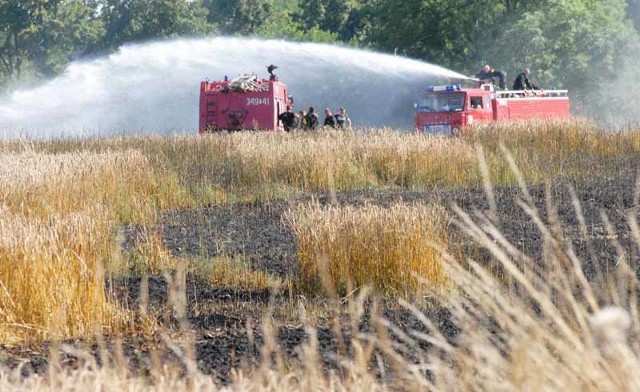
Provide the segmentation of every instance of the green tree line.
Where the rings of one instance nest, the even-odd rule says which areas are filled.
[[[86,57],[108,54],[123,44],[158,39],[220,35],[236,35],[336,43],[403,55],[443,66],[467,74],[474,74],[485,62],[507,71],[510,79],[526,65],[533,70],[537,84],[548,87],[552,85],[570,89],[580,96],[586,97],[621,75],[634,79],[640,28],[640,0],[303,0],[0,0],[0,86],[6,87],[17,81],[39,80],[59,74],[69,62]]]

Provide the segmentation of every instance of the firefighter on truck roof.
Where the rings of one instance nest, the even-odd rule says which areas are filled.
[[[498,78],[499,84],[499,89],[506,89],[506,84],[505,82],[507,75],[505,71],[493,69],[488,63],[475,75],[475,78],[479,79],[479,83],[484,84],[489,82],[493,82],[494,78]]]
[[[518,75],[514,81],[512,88],[514,90],[540,90],[540,88],[531,82],[529,79],[531,72],[529,68],[524,68],[523,72]]]

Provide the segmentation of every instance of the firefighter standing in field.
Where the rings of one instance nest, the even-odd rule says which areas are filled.
[[[307,123],[306,112],[303,110],[301,110],[297,113],[296,118],[296,129],[300,130],[304,130],[307,129]]]
[[[349,117],[348,117],[344,108],[345,107],[339,107],[338,112],[335,116],[337,127],[342,129],[347,128],[351,128],[351,121]]]
[[[513,84],[512,89],[515,90],[539,90],[540,88],[531,82],[529,79],[531,72],[529,68],[524,68],[524,71],[518,75]]]
[[[330,108],[325,108],[324,112],[325,116],[323,126],[326,127],[336,128],[337,124],[336,118],[335,117],[331,112]]]
[[[480,82],[481,85],[490,81],[493,82],[494,78],[498,78],[499,84],[499,89],[506,89],[506,84],[505,82],[507,75],[505,71],[493,69],[489,64],[486,64],[475,76]]]
[[[295,127],[296,117],[295,113],[291,110],[291,106],[286,106],[286,111],[281,113],[278,117],[278,118],[282,123],[283,127],[286,132],[289,132]]]
[[[306,124],[306,128],[304,129],[312,130],[316,130],[318,126],[319,121],[317,113],[315,112],[315,108],[312,106],[310,106],[307,115],[305,116]]]

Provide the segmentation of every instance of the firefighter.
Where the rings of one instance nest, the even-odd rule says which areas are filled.
[[[480,85],[484,84],[488,82],[494,83],[494,78],[498,78],[499,84],[499,89],[506,90],[506,84],[505,82],[507,75],[505,71],[493,69],[488,63],[474,76],[479,80]]]
[[[295,127],[296,117],[295,113],[291,110],[291,106],[286,106],[286,111],[281,113],[278,117],[278,118],[282,123],[283,127],[286,132],[289,132]]]
[[[337,124],[336,118],[333,115],[330,109],[329,108],[325,108],[324,112],[325,116],[323,126],[326,127],[336,128]]]
[[[269,80],[273,81],[277,81],[278,80],[277,76],[273,73],[274,70],[278,68],[278,66],[272,64],[267,67],[267,70],[269,74],[270,75]]]
[[[512,89],[515,90],[539,90],[540,88],[531,82],[529,79],[531,72],[529,68],[524,68],[524,71],[518,75],[513,84]]]
[[[338,112],[335,116],[337,127],[342,129],[347,128],[351,128],[351,121],[349,117],[348,117],[344,108],[345,107],[339,107]]]
[[[304,110],[300,110],[297,114],[296,119],[296,129],[303,130],[307,129],[307,122],[306,113]]]
[[[306,122],[306,129],[311,130],[316,130],[318,126],[319,121],[317,113],[315,112],[315,108],[312,106],[310,106],[307,115],[305,116]]]

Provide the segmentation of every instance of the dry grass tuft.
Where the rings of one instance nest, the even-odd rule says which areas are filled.
[[[457,390],[558,390],[568,391],[639,390],[640,380],[636,370],[640,364],[639,342],[629,339],[639,327],[637,290],[638,282],[635,269],[629,266],[634,262],[617,242],[616,247],[620,252],[617,266],[610,275],[587,274],[582,261],[577,258],[570,239],[564,237],[562,223],[558,220],[553,201],[548,200],[546,214],[539,210],[527,192],[526,183],[517,168],[513,167],[525,201],[518,202],[523,212],[537,227],[543,241],[544,257],[539,260],[524,253],[511,243],[488,216],[477,211],[472,213],[456,208],[456,225],[490,256],[481,262],[477,260],[457,260],[451,256],[447,257],[447,271],[453,285],[461,295],[449,298],[448,307],[452,311],[456,324],[463,327],[454,346],[440,336],[422,336],[441,349],[432,366],[436,386],[454,385]],[[632,212],[629,216],[629,226],[636,245],[640,244],[637,218]],[[491,274],[493,264],[499,266],[508,279]],[[584,221],[578,200],[573,201],[579,223]]]
[[[613,168],[607,166],[607,158],[615,156],[631,156],[640,152],[640,131],[602,132],[594,123],[581,119],[558,121],[530,121],[478,124],[472,133],[460,138],[431,137],[387,129],[372,129],[349,132],[332,131],[312,133],[254,133],[214,134],[201,137],[186,136],[91,139],[86,141],[33,144],[30,148],[62,155],[69,154],[103,155],[135,150],[142,153],[149,166],[144,166],[149,178],[140,177],[143,190],[156,207],[188,206],[248,200],[282,198],[304,191],[396,186],[422,188],[438,186],[472,187],[481,185],[481,177],[475,156],[475,146],[483,145],[492,182],[496,185],[512,185],[516,183],[515,175],[504,160],[499,146],[503,145],[511,151],[526,180],[531,183],[540,183],[546,179],[573,176],[590,176],[594,170],[604,173]],[[20,150],[18,145],[6,145],[7,150]],[[131,213],[139,209],[133,206]]]
[[[191,263],[198,274],[202,276],[212,285],[216,287],[224,287],[237,288],[251,290],[274,289],[280,288],[283,284],[280,279],[269,275],[266,271],[252,269],[248,260],[242,256],[231,256],[223,255],[217,257],[200,260],[196,260]]]
[[[298,285],[301,290],[316,294],[320,294],[323,289],[345,296],[352,289],[372,285],[380,294],[408,297],[425,291],[425,284],[418,276],[425,277],[430,288],[442,288],[447,280],[442,268],[439,254],[435,247],[447,248],[448,239],[446,228],[449,216],[441,206],[405,205],[399,204],[386,208],[370,205],[360,207],[348,206],[332,207],[311,203],[289,211],[286,216],[293,228],[297,239],[300,268]]]
[[[129,261],[124,271],[139,274],[159,275],[169,270],[175,270],[180,262],[179,258],[173,255],[165,248],[163,236],[160,231],[144,227],[139,233],[133,244],[132,250],[129,256]]]
[[[610,307],[603,308],[598,311],[588,319],[590,328],[595,344],[604,355],[612,355],[621,348],[628,346],[631,330],[633,325],[633,321],[628,311],[621,307],[610,306]]]
[[[65,339],[73,337],[90,337],[97,333],[111,333],[124,329],[127,323],[126,313],[109,303],[104,287],[104,267],[118,257],[113,254],[115,247],[114,225],[119,219],[154,220],[156,207],[143,196],[150,193],[149,182],[143,180],[147,175],[148,164],[143,156],[136,152],[92,154],[84,152],[52,155],[27,151],[22,153],[8,153],[0,154],[3,169],[0,173],[0,196],[3,203],[0,209],[0,223],[2,235],[0,241],[0,334],[5,342],[27,339]]]
[[[6,208],[0,209],[0,230],[3,234],[0,238],[0,338],[4,343],[34,339],[61,339],[80,336],[91,337],[95,332],[106,333],[121,330],[124,314],[108,303],[104,288],[104,274],[102,268],[105,255],[104,250],[110,248],[110,232],[104,209],[95,207],[90,210],[65,216],[50,216],[46,223],[37,218],[29,218],[15,215]]]
[[[187,165],[192,169],[180,169],[188,177],[196,173],[215,179],[224,188],[232,192],[263,190],[271,188],[293,191],[298,190],[308,191],[334,187],[340,190],[374,186],[400,185],[409,187],[418,186],[463,184],[468,181],[468,170],[451,171],[447,166],[447,159],[455,159],[461,169],[469,169],[474,161],[473,150],[460,141],[451,139],[429,138],[387,130],[372,130],[366,133],[330,131],[315,133],[281,134],[273,133],[241,133],[230,135],[211,135],[197,140],[185,139],[176,141],[186,150],[193,151],[193,163]],[[173,166],[186,168],[187,161]]]

